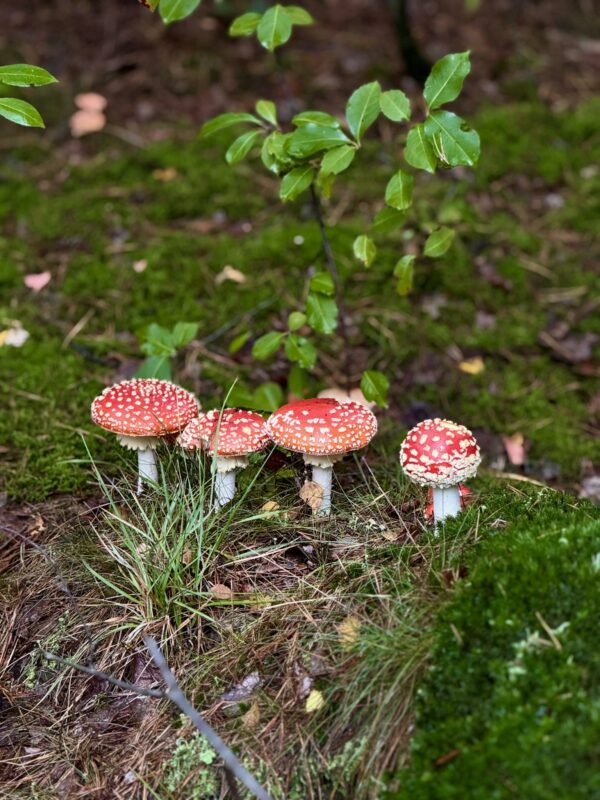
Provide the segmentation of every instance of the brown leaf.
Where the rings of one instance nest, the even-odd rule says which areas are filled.
[[[503,436],[502,440],[510,463],[516,466],[521,466],[525,463],[526,457],[526,448],[525,439],[522,433],[517,432],[509,436]]]
[[[442,766],[449,762],[455,758],[460,755],[461,751],[458,747],[454,749],[439,757],[434,762],[436,766]]]
[[[215,277],[215,283],[219,285],[226,281],[230,281],[240,284],[244,284],[247,280],[246,276],[239,270],[227,264]]]
[[[595,346],[599,338],[597,334],[592,332],[587,332],[583,334],[573,334],[565,336],[560,339],[555,338],[549,331],[542,331],[539,336],[540,342],[551,350],[556,357],[560,360],[575,364],[588,361],[592,358]]]
[[[155,169],[152,173],[152,177],[157,180],[161,182],[169,182],[173,180],[177,177],[178,173],[176,168],[172,167],[167,167],[163,168]]]
[[[232,598],[234,594],[230,587],[219,583],[210,585],[210,591],[212,595],[218,599],[228,600]]]
[[[258,704],[255,700],[251,705],[247,712],[243,715],[242,720],[244,726],[251,729],[257,727],[260,721],[260,709]]]
[[[303,485],[299,493],[300,498],[310,507],[312,511],[316,511],[321,507],[324,493],[323,487],[312,481],[306,481]]]

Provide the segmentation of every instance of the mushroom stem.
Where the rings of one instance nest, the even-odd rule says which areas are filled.
[[[221,471],[216,471],[214,486],[214,509],[218,510],[232,501],[235,494],[236,478],[236,469],[225,472]]]
[[[457,516],[462,509],[461,504],[461,497],[458,484],[447,488],[433,488],[433,505],[434,521],[436,525],[442,522],[445,518]]]
[[[138,449],[138,476],[137,493],[141,495],[145,481],[156,483],[158,480],[158,469],[154,449]]]
[[[323,495],[320,507],[312,512],[319,516],[326,516],[330,514],[331,510],[331,492],[333,468],[331,464],[327,466],[322,466],[312,465],[312,480],[323,489]]]

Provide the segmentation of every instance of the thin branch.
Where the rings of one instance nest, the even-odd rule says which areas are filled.
[[[159,699],[168,699],[166,694],[163,690],[147,688],[118,679],[111,675],[96,669],[96,668],[77,663],[48,652],[43,652],[44,657],[47,661],[54,662],[100,679],[105,681],[117,687],[134,693],[138,695]]]
[[[229,770],[259,800],[273,800],[266,791],[241,763],[232,751],[196,710],[186,698],[169,668],[163,655],[155,640],[149,636],[144,636],[144,641],[167,686],[166,696],[187,716],[206,739]]]

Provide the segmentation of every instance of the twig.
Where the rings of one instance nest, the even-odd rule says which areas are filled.
[[[149,636],[144,636],[144,641],[167,686],[166,696],[188,717],[213,748],[225,765],[238,780],[259,800],[273,800],[268,793],[246,769],[231,750],[186,698],[169,668],[163,655],[155,640]]]
[[[167,696],[163,690],[147,688],[118,679],[109,674],[99,670],[92,666],[88,666],[74,662],[56,655],[49,652],[43,652],[44,657],[47,661],[54,662],[100,679],[105,681],[117,687],[134,693],[137,695],[160,699],[167,699]]]

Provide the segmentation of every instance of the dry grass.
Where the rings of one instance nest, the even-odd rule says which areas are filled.
[[[181,722],[164,703],[134,697],[99,680],[45,662],[42,649],[86,663],[93,648],[96,667],[123,679],[149,686],[158,680],[140,639],[145,632],[157,637],[187,695],[276,797],[324,800],[377,797],[380,776],[403,756],[411,720],[410,700],[430,647],[426,624],[442,593],[431,580],[432,546],[423,539],[415,499],[391,500],[360,462],[348,462],[340,472],[339,514],[324,522],[313,519],[297,499],[295,483],[275,483],[280,510],[260,510],[266,487],[272,488],[273,476],[258,470],[245,484],[236,506],[215,515],[207,514],[206,480],[193,463],[171,463],[158,490],[139,503],[126,485],[103,485],[104,500],[83,506],[73,500],[31,508],[31,514],[44,520],[39,539],[48,552],[13,545],[12,567],[2,586],[3,625],[0,633],[4,718],[0,779],[9,797],[175,797],[212,798],[201,791],[202,763],[176,776],[177,792],[172,792],[176,740],[191,740],[191,727]],[[307,712],[308,697],[322,706]],[[72,599],[61,590],[61,579],[69,585]]]

